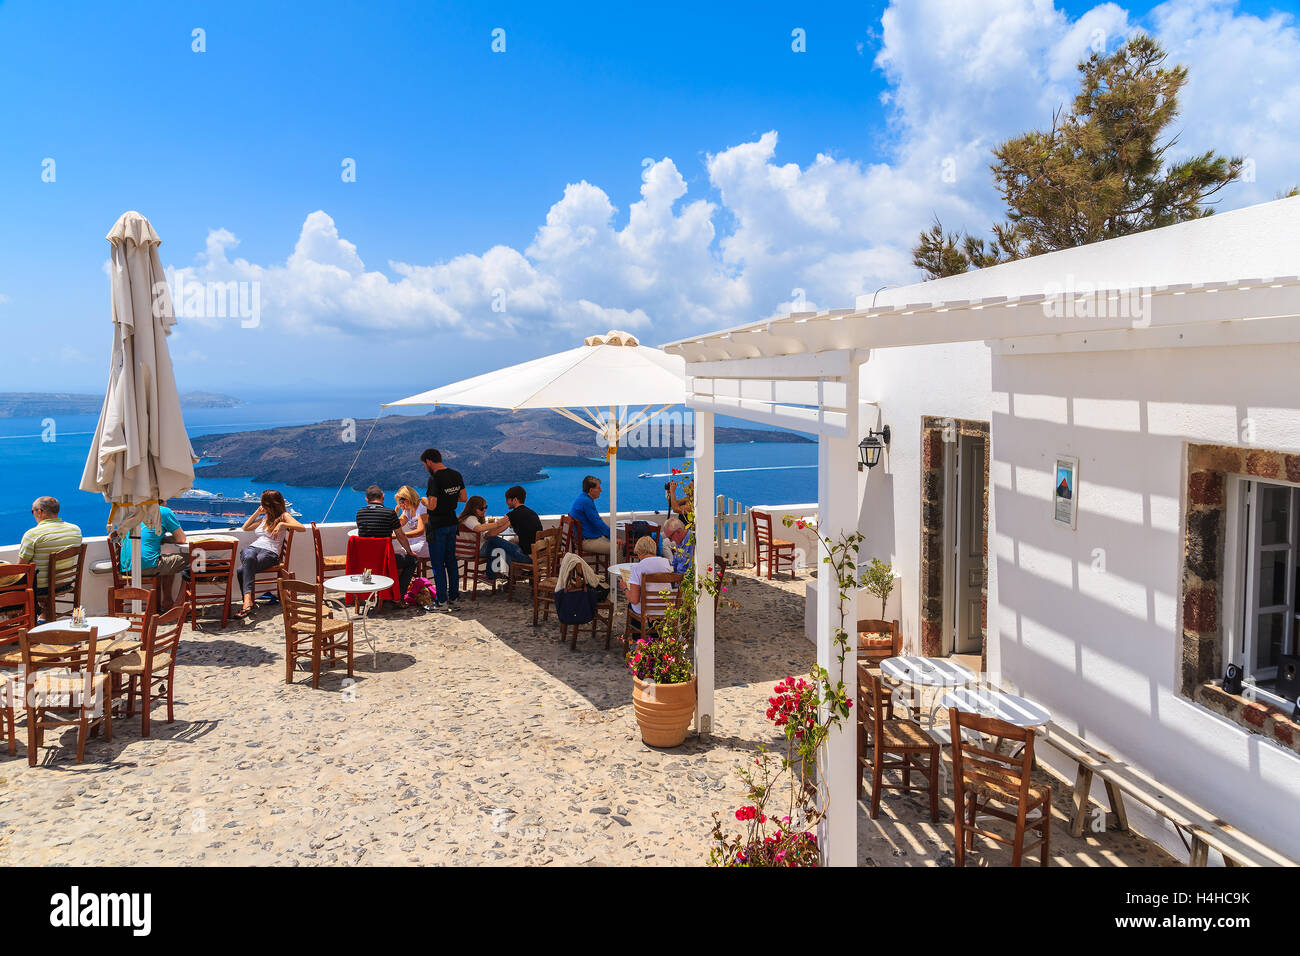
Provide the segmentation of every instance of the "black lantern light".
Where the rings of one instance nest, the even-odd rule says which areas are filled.
[[[864,466],[868,469],[873,468],[880,460],[882,451],[890,445],[891,435],[890,428],[887,424],[881,431],[870,430],[868,436],[863,439],[859,445],[860,465],[859,470]]]

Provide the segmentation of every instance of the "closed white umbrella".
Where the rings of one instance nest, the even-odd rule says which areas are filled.
[[[158,252],[160,241],[147,219],[134,210],[121,215],[106,237],[111,244],[111,299],[114,339],[107,392],[80,486],[84,491],[101,493],[112,506],[108,523],[129,532],[142,523],[160,532],[159,507],[169,498],[189,490],[193,484],[195,459],[184,423],[166,338],[176,320]],[[132,545],[132,584],[139,587],[141,564],[138,546]]]
[[[610,563],[617,563],[617,446],[627,434],[670,406],[686,402],[685,359],[640,344],[633,334],[612,331],[586,338],[583,346],[478,376],[392,402],[385,406],[439,404],[516,409],[548,408],[599,434],[606,444],[610,468],[611,500]],[[638,412],[629,412],[628,406],[645,406]],[[572,410],[583,410],[586,420]]]

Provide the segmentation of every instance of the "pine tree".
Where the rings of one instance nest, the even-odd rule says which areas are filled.
[[[1154,39],[1139,34],[1107,56],[1095,53],[1079,65],[1082,86],[1067,115],[1058,110],[1049,130],[1035,130],[1001,144],[994,152],[993,177],[1007,208],[1006,222],[993,225],[992,239],[946,233],[938,219],[913,248],[913,261],[930,279],[1211,215],[1204,201],[1241,176],[1242,161],[1208,151],[1175,164],[1165,157],[1178,137],[1161,138],[1178,114],[1177,96],[1188,77],[1184,66],[1165,67],[1166,53]]]

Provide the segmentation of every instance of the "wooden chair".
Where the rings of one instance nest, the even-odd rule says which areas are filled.
[[[127,630],[113,642],[119,646],[134,640],[138,646],[129,650],[137,650],[145,646],[156,609],[157,592],[151,589],[127,587],[123,588],[111,588],[108,593],[109,616],[128,620],[132,623]],[[137,612],[133,610],[135,601],[141,602],[141,610]]]
[[[106,697],[110,678],[98,670],[96,655],[98,640],[97,627],[86,630],[60,629],[45,631],[34,637],[28,631],[21,634],[20,641],[24,670],[24,708],[26,712],[28,760],[30,766],[36,766],[38,748],[43,745],[45,729],[62,726],[76,726],[78,730],[76,762],[83,763],[86,741],[92,728],[103,725],[105,741],[112,741],[112,709]]]
[[[754,522],[756,566],[755,570],[756,576],[762,576],[762,564],[766,558],[768,567],[767,576],[769,580],[773,578],[773,568],[779,573],[783,564],[787,565],[792,577],[795,577],[794,568],[795,546],[793,542],[773,537],[772,528],[772,517],[770,513],[751,509],[750,513]]]
[[[954,818],[955,866],[964,866],[966,852],[973,849],[975,834],[1012,847],[1012,866],[1020,866],[1024,853],[1039,848],[1039,866],[1047,866],[1050,854],[1051,786],[1032,783],[1031,776],[1034,759],[1034,731],[993,718],[982,717],[950,708],[955,809]],[[963,740],[962,730],[970,730],[984,739],[1005,740],[1025,745],[1014,757],[997,752],[995,744],[988,748]],[[1015,827],[1012,838],[976,826],[980,814],[1011,822]],[[1038,830],[1039,840],[1025,845],[1026,832]],[[1040,811],[1039,819],[1030,822],[1026,815],[1036,809]],[[992,806],[994,803],[1013,806],[1015,811]]]
[[[605,649],[608,650],[611,644],[614,613],[614,605],[610,600],[597,603],[591,623],[592,640],[596,638],[598,625],[605,624]],[[575,650],[580,629],[586,625],[570,625],[561,621],[561,644],[569,638],[571,650]],[[586,590],[586,579],[580,567],[575,567],[570,575],[566,586],[570,589]],[[568,634],[572,627],[572,636]]]
[[[180,640],[186,618],[191,613],[184,599],[166,612],[150,617],[142,648],[114,659],[104,667],[111,679],[110,693],[114,699],[119,696],[123,677],[127,682],[127,716],[133,716],[136,694],[141,698],[141,734],[146,738],[150,736],[150,715],[153,704],[166,698],[168,723],[174,722],[174,675]]]
[[[322,537],[316,522],[312,521],[311,526],[314,544],[316,575],[316,583],[322,585],[327,578],[341,575],[346,573],[346,554],[326,555],[323,550]]]
[[[34,596],[31,590],[0,592],[0,694],[4,695],[0,703],[0,708],[3,712],[0,733],[7,733],[10,756],[16,754],[16,732],[15,709],[23,696],[22,685],[18,678],[22,671],[23,663],[21,639],[29,629],[35,626]]]
[[[455,539],[455,553],[461,581],[460,587],[461,593],[468,591],[471,595],[471,600],[476,602],[478,585],[481,578],[486,582],[487,558],[481,553],[484,540],[483,531],[460,528]],[[490,582],[492,592],[496,592],[496,578]]]
[[[236,576],[237,542],[209,542],[194,542],[190,547],[190,575],[186,585],[184,599],[190,606],[191,628],[198,628],[198,607],[205,605],[219,604],[221,608],[221,627],[226,627],[229,618],[233,587]],[[206,593],[200,593],[199,587],[208,587],[217,589]]]
[[[280,549],[280,560],[275,564],[254,574],[254,598],[268,590],[278,594],[278,583],[286,577],[292,577],[289,571],[291,558],[293,539],[295,533],[294,529],[286,529],[286,534]]]
[[[0,593],[15,591],[34,590],[35,582],[35,571],[36,567],[34,563],[0,563],[0,582],[4,582],[10,578],[14,578],[6,583],[0,583]]]
[[[622,562],[630,562],[635,560],[634,551],[637,539],[629,532],[624,538],[619,550]],[[651,537],[655,542],[657,554],[662,550],[662,542],[663,526],[655,522],[646,522],[651,528],[647,536]]]
[[[51,554],[48,560],[46,593],[41,596],[45,620],[50,621],[57,619],[60,613],[71,615],[75,608],[81,606],[82,582],[87,545],[83,543],[78,546],[66,548]]]
[[[668,606],[680,600],[683,574],[666,573],[644,574],[640,581],[640,613],[634,611],[629,601],[626,608],[625,641],[629,643],[661,629]]]
[[[858,798],[863,798],[863,773],[869,770],[872,775],[870,815],[873,820],[878,817],[882,790],[887,788],[905,791],[929,791],[931,821],[938,821],[940,744],[913,720],[887,719],[888,697],[879,676],[871,671],[864,662],[859,664],[859,699],[860,717],[858,725]],[[885,783],[883,773],[887,770],[901,770],[902,784]],[[928,787],[911,786],[912,771],[918,772],[928,780]]]
[[[18,619],[24,627],[30,628],[36,626],[35,608],[35,597],[32,589],[13,589],[0,592],[0,628],[9,623],[13,619]],[[18,647],[15,641],[14,650]]]
[[[120,541],[115,534],[110,534],[107,539],[107,545],[113,580],[112,588],[128,588],[132,586],[130,573],[121,573],[121,550]],[[159,587],[160,579],[155,576],[141,576],[141,587],[153,590]]]
[[[531,582],[533,575],[533,567],[531,559],[527,562],[511,563],[506,580],[507,599],[513,601],[513,588],[516,580],[526,579]],[[563,541],[561,529],[557,527],[542,530],[537,534],[535,541],[544,538],[551,541],[555,557],[555,567],[558,571],[558,559],[564,552],[562,551]]]
[[[318,688],[323,655],[328,654],[327,666],[332,667],[336,664],[339,652],[345,653],[348,677],[354,677],[353,659],[354,639],[352,620],[333,620],[325,606],[323,585],[299,582],[289,577],[282,577],[279,582],[279,593],[286,635],[286,684],[293,683],[294,669],[299,659],[307,658],[311,660],[312,677],[311,684],[313,689]]]
[[[858,644],[858,660],[867,662],[874,667],[878,667],[883,660],[901,655],[902,649],[901,631],[898,621],[888,621],[876,619],[861,619],[857,621]]]
[[[603,575],[607,573],[609,562],[609,555],[607,551],[597,552],[585,552],[582,546],[583,538],[580,523],[570,515],[561,515],[560,529],[563,540],[562,549],[558,553],[557,557],[567,553],[578,553],[590,564],[597,573]],[[613,528],[610,533],[617,535],[617,529]]]
[[[554,593],[557,583],[559,553],[554,535],[538,535],[532,547],[531,562],[533,572],[530,576],[532,585],[533,615],[532,627],[538,626],[539,610],[543,620],[548,620]]]

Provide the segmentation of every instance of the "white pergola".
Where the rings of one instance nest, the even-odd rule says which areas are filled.
[[[985,340],[997,354],[1016,354],[1294,342],[1300,340],[1300,277],[1291,276],[1195,284],[1117,288],[1085,293],[1007,295],[789,315],[666,344],[663,350],[686,359],[687,405],[694,411],[696,441],[695,508],[698,529],[714,524],[714,413],[815,434],[818,442],[818,499],[820,532],[831,539],[858,529],[859,379],[873,349]],[[830,807],[819,838],[827,864],[857,865],[856,739],[854,715],[828,741],[826,788]],[[714,710],[714,619],[712,602],[704,601],[698,608],[696,641],[699,696],[696,722],[701,733],[712,733]],[[838,590],[828,574],[818,575],[816,648],[818,663],[834,675],[837,665],[832,640]],[[713,563],[713,535],[697,533],[697,566],[704,569]],[[856,654],[849,651],[843,680],[856,701]],[[1003,286],[1033,287],[1020,276],[1004,272]],[[940,293],[950,279],[923,286]],[[1141,316],[1133,316],[1134,296],[1140,297]],[[997,284],[997,268],[986,271],[993,286]],[[916,294],[915,286],[898,294]]]

